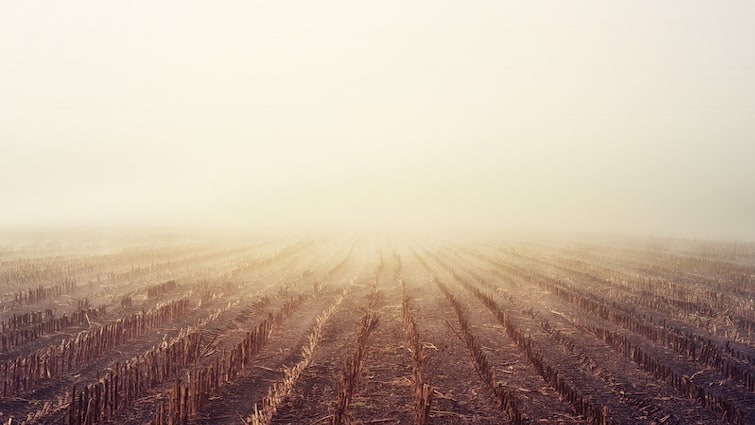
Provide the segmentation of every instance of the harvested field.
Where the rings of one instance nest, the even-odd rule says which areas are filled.
[[[114,241],[106,254],[87,246],[4,246],[0,253],[0,421],[5,424],[333,424],[755,424],[755,246],[742,244],[645,241],[598,242],[496,241],[465,243],[423,241],[401,244],[384,239],[287,239],[281,238],[217,244],[165,240],[160,243]]]

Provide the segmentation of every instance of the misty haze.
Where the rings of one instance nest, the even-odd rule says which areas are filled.
[[[0,4],[0,422],[4,424],[333,424],[755,424],[755,48],[755,3],[735,1],[587,1],[245,2],[71,0],[67,2],[28,1]]]

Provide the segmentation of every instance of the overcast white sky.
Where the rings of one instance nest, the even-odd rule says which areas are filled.
[[[0,2],[0,227],[85,225],[114,226],[372,227],[587,231],[755,240],[755,1],[379,1],[265,1],[73,1]]]

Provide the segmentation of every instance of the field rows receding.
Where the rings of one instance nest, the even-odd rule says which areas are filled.
[[[413,424],[500,423],[523,424],[755,424],[755,347],[754,343],[755,247],[742,244],[642,241],[513,242],[455,243],[428,240],[403,243],[385,239],[277,239],[210,243],[175,240],[114,242],[105,249],[99,244],[3,247],[0,263],[0,419],[3,423],[132,424]]]

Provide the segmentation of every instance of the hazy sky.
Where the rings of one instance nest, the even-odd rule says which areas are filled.
[[[0,227],[76,225],[135,225],[281,227],[371,227],[595,231],[755,240],[755,2],[751,1],[380,1],[68,1],[7,1],[0,3]]]

